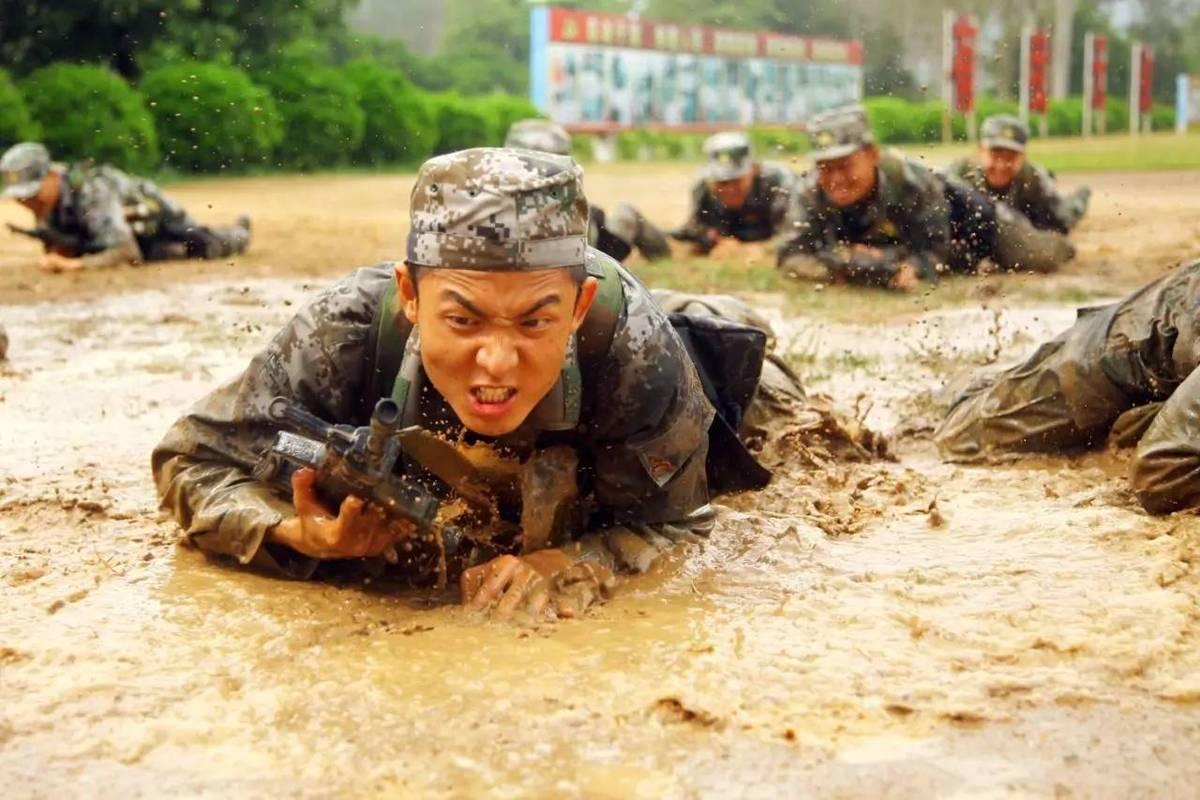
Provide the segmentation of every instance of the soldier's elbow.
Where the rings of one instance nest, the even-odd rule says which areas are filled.
[[[1176,456],[1152,452],[1138,452],[1133,463],[1130,476],[1132,489],[1140,505],[1149,513],[1158,515],[1171,513],[1186,507],[1200,505],[1200,458],[1181,459]]]

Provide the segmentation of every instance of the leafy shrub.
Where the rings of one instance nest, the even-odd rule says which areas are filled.
[[[154,69],[146,74],[140,87],[154,117],[159,141],[169,165],[189,171],[216,171],[266,163],[283,137],[283,128],[275,103],[266,90],[254,84],[244,72],[234,67],[202,62],[178,62]]]
[[[756,154],[759,158],[768,159],[784,159],[806,153],[809,148],[808,134],[802,129],[775,127],[768,128],[760,127],[752,127],[749,131],[749,135]]]
[[[882,144],[901,143],[908,143],[920,141],[921,126],[913,105],[902,99],[890,97],[867,98],[864,103],[870,124],[877,142]]]
[[[133,171],[144,171],[158,164],[158,143],[153,120],[140,94],[114,73],[102,67],[68,64],[56,64],[35,71],[25,81],[22,87],[28,108],[43,131],[43,139],[55,159],[70,160],[90,158]]]
[[[410,83],[403,73],[367,60],[358,60],[346,66],[343,72],[356,87],[365,116],[365,131],[356,156],[360,164],[379,165],[421,162],[432,154],[438,138],[435,113],[426,95]]]
[[[273,95],[283,120],[284,136],[277,150],[277,160],[281,165],[307,170],[332,167],[348,163],[352,155],[358,151],[363,139],[366,121],[354,83],[339,71],[304,59],[285,59],[282,64],[259,76],[259,82],[268,87]]]
[[[463,98],[454,93],[432,94],[438,138],[434,150],[434,154],[442,154],[475,147],[486,146],[491,140],[497,125],[491,114],[477,103]]]
[[[4,70],[0,70],[0,151],[20,141],[36,139],[39,134],[38,127],[30,114],[23,97]]]
[[[1151,119],[1152,129],[1156,131],[1165,131],[1174,130],[1176,122],[1176,109],[1172,106],[1160,104],[1153,105],[1150,113]]]
[[[475,104],[491,121],[493,127],[487,142],[482,144],[493,146],[502,146],[510,125],[519,120],[544,116],[536,106],[526,98],[504,94],[494,94],[472,98],[467,101]]]
[[[1107,132],[1117,133],[1129,131],[1130,117],[1129,103],[1125,100],[1118,98],[1106,97],[1105,113]],[[1077,129],[1076,133],[1081,132]]]
[[[1049,101],[1047,114],[1049,135],[1054,136],[1070,136],[1082,134],[1082,100],[1078,97],[1069,98],[1055,99]]]

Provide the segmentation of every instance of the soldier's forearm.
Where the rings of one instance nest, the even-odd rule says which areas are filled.
[[[142,254],[138,245],[135,240],[129,240],[119,245],[93,254],[83,256],[81,260],[86,269],[103,269],[133,263],[140,263],[142,259]]]

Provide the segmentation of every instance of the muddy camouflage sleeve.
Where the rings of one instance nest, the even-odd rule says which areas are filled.
[[[594,446],[594,478],[596,509],[592,524],[622,567],[641,572],[665,544],[690,535],[707,533],[712,523],[706,475],[708,429],[715,413],[705,396],[693,363],[670,323],[644,290],[632,292],[625,323],[616,333],[605,372],[597,385],[614,389],[605,392],[605,402],[596,412],[589,430]]]
[[[1200,508],[1200,369],[1195,369],[1162,406],[1138,445],[1132,473],[1133,488],[1141,504],[1151,513],[1166,513],[1186,508]]]
[[[702,253],[707,253],[714,247],[714,243],[707,236],[708,229],[716,225],[709,218],[712,214],[710,195],[705,180],[699,179],[693,185],[691,196],[691,206],[688,218],[682,226],[670,232],[670,236],[675,239],[692,243]]]
[[[388,265],[358,270],[300,311],[251,362],[240,376],[209,394],[173,425],[152,455],[152,467],[162,507],[172,513],[192,543],[208,552],[234,557],[240,562],[299,577],[309,577],[318,563],[279,545],[263,545],[267,530],[294,513],[291,503],[251,477],[251,470],[273,439],[279,425],[268,418],[267,409],[274,396],[285,396],[324,419],[336,423],[353,423],[366,379],[368,334],[375,311],[392,273]]]
[[[1031,165],[1031,171],[1021,198],[1021,210],[1037,228],[1053,230],[1063,234],[1068,233],[1078,218],[1070,210],[1068,201],[1059,193],[1055,181],[1045,169]]]
[[[86,232],[88,248],[92,253],[83,257],[84,267],[92,269],[109,267],[142,260],[142,255],[133,231],[125,216],[125,210],[119,193],[106,181],[100,178],[90,178],[80,187],[78,203],[82,225]]]

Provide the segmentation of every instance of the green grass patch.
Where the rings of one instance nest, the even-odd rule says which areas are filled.
[[[669,289],[698,293],[721,293],[774,292],[782,290],[785,283],[773,263],[748,265],[707,259],[689,260],[668,260],[640,263],[633,267],[634,272],[645,284],[654,288]]]
[[[1183,169],[1200,169],[1200,131],[1186,134],[1158,133],[1133,136],[1127,134],[1098,136],[1086,139],[1081,137],[1034,139],[1029,145],[1029,155],[1033,160],[1058,173],[1075,172],[1143,171]],[[973,151],[973,146],[958,144],[903,148],[905,152],[939,166]]]

